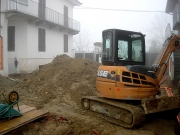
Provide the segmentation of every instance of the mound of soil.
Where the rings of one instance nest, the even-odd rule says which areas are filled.
[[[36,98],[40,100],[39,104],[36,104],[37,107],[43,107],[44,104],[53,101],[57,103],[60,102],[66,102],[72,105],[74,104],[75,105],[79,103],[82,96],[89,95],[93,95],[96,89],[95,90],[95,85],[97,69],[100,64],[89,59],[73,59],[66,55],[58,55],[60,56],[56,56],[52,62],[44,66],[38,71],[34,71],[32,76],[28,79],[24,79],[23,83],[20,83],[16,88],[20,90],[21,90],[22,96],[27,99],[32,97]],[[28,92],[30,94],[25,94],[24,92]]]

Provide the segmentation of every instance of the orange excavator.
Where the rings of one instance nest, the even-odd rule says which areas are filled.
[[[107,120],[123,127],[130,128],[141,125],[145,120],[145,116],[152,113],[166,112],[170,113],[174,115],[178,115],[180,106],[180,96],[178,95],[170,97],[160,95],[160,83],[164,75],[167,68],[167,63],[170,57],[171,53],[180,48],[180,37],[176,35],[173,35],[167,39],[164,43],[162,48],[157,57],[152,67],[145,67],[145,37],[142,33],[115,29],[103,30],[102,35],[103,40],[102,47],[102,65],[98,67],[96,83],[97,92],[97,96],[86,96],[81,99],[81,104],[83,109],[90,110],[102,114],[102,117]]]

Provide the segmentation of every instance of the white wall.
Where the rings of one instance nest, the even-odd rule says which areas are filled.
[[[69,34],[65,31],[59,31],[61,30],[57,28],[53,29],[49,29],[49,27],[45,25],[43,26],[37,26],[34,24],[28,24],[28,30],[27,47],[28,52],[27,53],[27,58],[53,58],[57,55],[62,54],[66,54],[70,56],[71,56],[71,52],[73,40],[72,35],[68,35],[69,39],[68,42],[68,53],[64,53],[64,34]],[[46,51],[44,52],[39,52],[38,49],[38,28],[42,28],[45,29],[46,33]]]
[[[20,67],[20,72],[31,72],[39,68],[39,65],[43,65],[48,63],[52,61],[55,56],[62,54],[66,54],[73,58],[73,52],[72,54],[73,37],[72,35],[68,35],[68,32],[66,31],[59,31],[61,30],[56,28],[54,29],[48,29],[50,28],[46,25],[41,26],[37,26],[34,24],[27,24],[27,52],[26,56],[28,57],[22,57],[19,59],[20,63],[19,65]],[[42,28],[46,30],[46,51],[44,52],[39,52],[38,49],[38,28]],[[64,50],[64,34],[67,34],[69,39],[68,40],[68,53],[65,53]]]
[[[0,74],[4,76],[8,76],[9,72],[8,71],[8,60],[7,45],[7,30],[8,20],[6,18],[5,13],[1,13],[1,24],[2,26],[1,31],[1,35],[3,38],[3,63],[4,65],[3,70],[0,70]]]
[[[9,26],[15,26],[15,51],[8,51],[8,61],[9,69],[8,67],[9,73],[10,74],[14,73],[19,72],[19,67],[20,61],[19,63],[19,58],[23,58],[27,57],[27,20],[24,19],[19,17],[12,17],[9,21],[8,27]],[[18,65],[17,69],[15,68],[14,61],[15,57],[16,57],[18,61]]]

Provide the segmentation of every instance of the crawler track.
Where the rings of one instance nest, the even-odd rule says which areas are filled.
[[[88,97],[83,97],[81,100],[81,105],[83,109],[90,110],[98,113],[103,115],[102,117],[110,122],[121,126],[127,128],[132,128],[143,124],[145,120],[145,114],[143,109],[137,106],[135,106],[118,101],[112,101],[112,100],[94,96],[86,96]]]

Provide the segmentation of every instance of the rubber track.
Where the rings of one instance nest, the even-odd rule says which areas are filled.
[[[137,106],[132,105],[124,103],[125,102],[117,101],[113,101],[109,99],[93,96],[86,96],[81,99],[81,103],[83,107],[83,100],[86,99],[91,100],[89,101],[94,101],[109,105],[114,107],[123,109],[128,111],[132,114],[133,118],[132,123],[130,124],[125,123],[119,120],[115,119],[111,117],[105,116],[103,116],[103,118],[110,122],[126,128],[131,128],[139,126],[143,124],[145,120],[145,114],[143,109]]]

